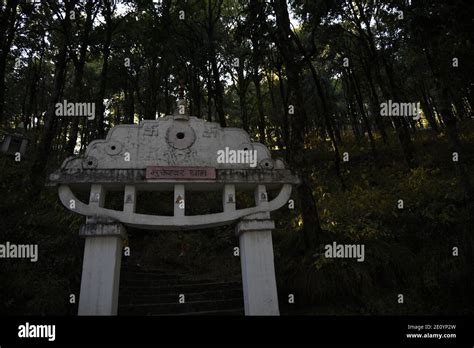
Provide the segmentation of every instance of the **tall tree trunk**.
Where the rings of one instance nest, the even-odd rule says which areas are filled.
[[[191,83],[192,89],[191,87],[192,93],[192,104],[191,113],[199,118],[203,117],[202,116],[202,112],[201,108],[202,102],[202,95],[201,90],[202,92],[201,86],[199,82],[199,77],[198,72],[195,66],[195,61],[193,61],[193,65],[192,72],[191,77],[192,75]]]
[[[310,58],[300,41],[297,35],[293,34],[292,36],[299,50],[304,57],[304,61],[310,70],[313,80],[315,84],[318,95],[321,101],[323,117],[326,129],[331,141],[334,152],[334,163],[337,177],[341,183],[342,188],[345,190],[347,188],[341,173],[340,166],[341,157],[338,144],[336,140],[333,125],[331,121],[331,117],[328,102],[322,84],[321,84],[319,75],[312,63]]]
[[[125,76],[124,97],[125,97],[124,104],[124,122],[128,124],[134,124],[135,105],[134,92],[134,88],[131,84],[128,76]]]
[[[218,116],[219,122],[222,127],[226,127],[226,122],[224,110],[223,105],[223,88],[222,83],[220,80],[220,76],[218,68],[214,46],[214,44],[211,44],[210,54],[211,52],[210,60],[213,74],[214,84],[214,98],[216,110]]]
[[[378,158],[375,142],[372,132],[371,126],[366,113],[363,103],[363,101],[359,86],[356,80],[351,71],[348,71],[347,74],[349,78],[354,90],[357,103],[359,107],[360,113],[367,132],[372,153],[375,160]]]
[[[273,78],[273,73],[267,71],[266,77],[267,79],[267,83],[270,97],[271,105],[271,116],[272,114],[274,119],[275,118],[277,114],[277,110],[275,96]],[[286,144],[284,144],[284,140],[282,134],[283,130],[281,126],[279,126],[277,121],[276,130],[277,134],[276,137],[278,145],[278,146],[281,150]]]
[[[283,138],[286,149],[286,156],[287,162],[290,158],[291,148],[290,137],[291,133],[289,121],[288,106],[288,96],[285,92],[284,82],[282,70],[282,66],[277,66],[277,73],[279,84],[280,97],[283,105],[284,111],[282,116],[283,118],[282,126],[283,130]]]
[[[30,180],[32,185],[31,196],[36,197],[41,192],[45,177],[44,178],[45,171],[49,157],[52,143],[55,136],[57,120],[55,114],[55,105],[59,102],[66,75],[67,55],[69,41],[66,34],[59,49],[56,61],[52,96],[47,108],[42,134],[31,169]],[[69,13],[73,5],[70,1],[66,1],[65,6],[66,8],[65,13]],[[66,29],[69,29],[70,25],[70,17],[66,14],[64,21]]]
[[[247,88],[248,84],[245,78],[243,68],[243,64],[239,64],[237,68],[238,78],[238,91],[239,99],[241,114],[241,120],[243,129],[248,132],[249,130],[248,109],[246,96],[247,94]]]
[[[424,113],[427,119],[429,124],[433,130],[437,133],[439,133],[439,128],[433,113],[433,109],[430,104],[426,93],[422,88],[421,90],[422,102],[421,104],[424,111]]]
[[[458,161],[453,161],[460,185],[464,192],[464,193],[467,200],[471,205],[474,197],[473,190],[468,173],[465,163],[465,157],[463,157],[465,153],[462,149],[456,124],[457,122],[452,110],[451,104],[449,101],[449,95],[447,86],[442,86],[442,82],[438,80],[438,89],[440,104],[440,112],[445,124],[452,152],[458,154]]]
[[[45,42],[43,38],[43,46],[41,47],[40,56],[37,64],[34,64],[33,68],[34,70],[34,75],[32,81],[32,85],[28,104],[27,113],[27,124],[25,124],[25,131],[27,126],[30,127],[32,126],[32,121],[35,117],[35,111],[37,108],[38,100],[37,96],[38,92],[38,87],[43,68],[45,48],[44,46]]]
[[[434,64],[431,51],[435,52],[437,47],[426,47],[425,54],[431,70],[431,72],[435,80],[436,92],[438,98],[439,112],[445,126],[449,141],[451,150],[453,154],[457,152],[458,158],[457,162],[453,159],[459,184],[464,193],[467,202],[471,209],[474,204],[474,192],[465,163],[464,152],[462,148],[457,128],[457,121],[452,109],[449,86],[445,83],[445,79],[441,72]]]
[[[211,95],[213,88],[212,89],[211,74],[210,69],[207,69],[207,119],[210,123],[211,122],[213,121],[212,112],[212,97]]]
[[[259,116],[258,121],[259,141],[263,143],[265,143],[266,139],[265,134],[265,117],[264,112],[263,101],[261,93],[260,77],[258,73],[258,67],[257,67],[253,77],[254,87],[255,85],[256,96]]]
[[[292,97],[292,101],[297,109],[291,119],[291,164],[294,169],[298,171],[301,179],[301,183],[297,189],[301,202],[304,234],[305,238],[305,242],[310,249],[314,248],[317,244],[322,230],[320,224],[315,200],[312,192],[311,175],[311,169],[305,155],[304,150],[306,115],[301,84],[301,66],[294,60],[298,55],[291,40],[291,33],[289,16],[286,1],[272,0],[272,5],[275,11],[278,30],[276,43],[285,62],[288,84]]]
[[[84,69],[89,41],[90,33],[92,29],[93,21],[93,0],[88,0],[85,6],[86,10],[86,17],[84,29],[81,38],[79,53],[79,57],[72,56],[75,67],[75,78],[74,82],[75,98],[75,103],[83,102],[83,83]],[[76,146],[80,119],[79,117],[74,117],[72,121],[67,148],[67,153],[70,155],[74,154],[74,150]],[[72,35],[72,33],[66,33],[66,35]],[[84,121],[85,124],[88,121]]]
[[[172,107],[170,99],[170,92],[168,76],[168,71],[166,71],[164,78],[164,87],[165,111],[165,115],[170,115],[172,112]]]
[[[104,123],[105,113],[105,107],[104,102],[107,84],[108,70],[108,64],[111,50],[110,49],[113,31],[112,24],[112,10],[110,1],[105,1],[104,4],[105,8],[104,11],[104,15],[106,22],[106,34],[105,41],[102,47],[102,54],[103,58],[100,79],[99,89],[96,100],[97,110],[97,135],[99,139],[105,138],[105,127]]]
[[[76,145],[77,141],[77,137],[79,129],[79,125],[80,117],[73,117],[70,129],[68,142],[67,144],[66,151],[69,155],[73,155]],[[83,69],[84,65],[82,64],[76,67],[75,72],[75,82],[74,80],[75,97],[74,101],[77,103],[81,102],[82,98],[82,91]]]
[[[4,114],[5,96],[5,90],[6,66],[7,58],[10,52],[11,46],[14,38],[17,19],[17,6],[20,0],[7,0],[0,22],[0,125],[4,122],[6,118]]]
[[[371,24],[368,17],[366,15],[364,7],[360,2],[347,1],[347,3],[350,7],[356,21],[359,20],[362,22],[358,22],[357,29],[364,39],[367,45],[370,56],[375,67],[375,72],[382,92],[388,101],[388,93],[383,82],[382,76],[378,62],[382,62],[389,81],[389,84],[394,101],[399,102],[398,93],[395,84],[393,72],[384,56],[377,51],[374,35],[371,30]],[[408,167],[412,168],[414,165],[414,149],[408,129],[406,120],[395,117],[392,120],[395,126],[396,132]],[[357,16],[354,6],[354,3],[357,7],[360,20]],[[375,20],[376,20],[376,17],[371,17]]]
[[[347,74],[343,72],[343,79],[342,77],[344,97],[346,102],[346,107],[349,117],[351,124],[352,131],[358,145],[360,146],[361,140],[361,133],[360,131],[357,117],[353,103],[353,93],[350,87],[351,83],[348,81]]]
[[[250,35],[250,39],[252,43],[252,63],[253,67],[252,72],[252,78],[255,88],[258,112],[258,119],[257,123],[259,138],[259,142],[265,143],[266,139],[265,132],[265,118],[263,102],[261,90],[261,80],[259,70],[262,60],[260,38],[262,34],[262,30],[265,26],[265,17],[263,7],[263,3],[257,0],[250,0],[249,7],[249,24],[251,33]]]
[[[369,87],[370,93],[369,93],[371,105],[371,109],[374,120],[378,130],[379,130],[381,136],[384,144],[388,144],[388,139],[383,120],[382,116],[380,114],[380,104],[377,92],[373,80],[371,68],[368,63],[363,65],[366,66],[366,77]]]
[[[223,99],[224,91],[219,72],[217,60],[217,53],[214,34],[215,26],[220,17],[223,3],[223,0],[217,0],[213,1],[208,1],[208,26],[206,27],[209,44],[209,60],[211,64],[211,68],[214,82],[214,100],[219,122],[222,127],[226,127],[226,122],[224,110],[224,103]],[[213,13],[215,9],[217,13]]]
[[[392,117],[396,129],[398,138],[400,142],[404,155],[405,161],[409,168],[413,168],[415,164],[414,159],[415,150],[408,129],[408,123],[406,119],[398,117]],[[395,83],[395,79],[392,68],[388,64],[385,58],[382,56],[381,58],[386,72],[393,97],[394,101],[401,102],[398,94],[398,89]]]
[[[149,67],[148,80],[148,87],[146,91],[145,97],[144,114],[144,119],[149,120],[154,120],[156,117],[156,85],[155,81],[157,58],[155,55],[152,59],[151,66]]]

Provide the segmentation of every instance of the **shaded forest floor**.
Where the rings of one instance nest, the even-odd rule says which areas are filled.
[[[348,190],[343,190],[335,174],[330,147],[325,143],[315,141],[308,155],[314,165],[314,192],[324,233],[320,238],[321,246],[316,250],[308,250],[304,245],[301,232],[301,218],[298,200],[295,195],[295,209],[282,208],[273,214],[277,227],[274,233],[275,258],[279,295],[283,314],[465,314],[474,312],[473,255],[473,212],[467,209],[455,175],[452,157],[445,135],[435,135],[429,131],[420,131],[415,136],[416,168],[409,170],[405,165],[395,138],[385,147],[378,140],[379,156],[377,163],[372,159],[368,144],[358,145],[348,137],[344,139],[340,152],[349,152],[349,161],[342,164],[342,173]],[[25,260],[3,260],[0,264],[0,314],[76,315],[77,304],[70,304],[70,294],[78,295],[84,242],[77,235],[84,218],[71,213],[60,205],[56,189],[46,188],[38,201],[31,202],[26,191],[30,163],[28,156],[18,164],[10,157],[0,155],[0,199],[1,242],[39,244],[39,260],[35,263]],[[234,234],[234,225],[221,228],[187,233],[129,231],[129,244],[134,262],[152,267],[218,275],[224,278],[233,277],[240,273],[240,260],[233,254],[238,241]],[[339,243],[360,243],[365,245],[365,262],[358,262],[354,259],[328,259],[324,257],[324,244]],[[474,128],[460,128],[465,157],[459,159],[467,164],[471,182],[474,182]],[[209,195],[199,195],[191,206],[199,206],[202,213],[216,209],[220,201]],[[141,196],[142,210],[159,211],[165,207],[164,198]],[[123,198],[111,195],[107,204],[112,206]],[[287,304],[288,294],[295,295],[295,304]],[[58,161],[50,165],[50,173],[60,165]],[[397,203],[402,198],[405,207],[398,210]],[[404,304],[398,303],[399,293],[403,295]],[[453,247],[458,247],[458,256],[453,256]],[[250,200],[249,196],[240,199]]]

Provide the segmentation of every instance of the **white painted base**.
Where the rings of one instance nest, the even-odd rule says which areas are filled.
[[[83,264],[78,315],[117,315],[118,300],[120,273],[122,250],[122,236],[93,236],[91,237],[86,237]]]
[[[239,233],[240,247],[240,252],[244,298],[245,315],[279,315],[279,309],[276,283],[274,265],[274,259],[271,230],[258,231],[243,231]]]

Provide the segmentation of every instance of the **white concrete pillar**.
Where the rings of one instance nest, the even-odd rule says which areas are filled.
[[[244,303],[245,315],[279,315],[278,299],[273,259],[273,249],[271,235],[271,230],[263,231],[244,232],[239,235],[240,247],[240,254],[242,270],[242,277],[244,297]]]
[[[89,236],[86,237],[81,282],[78,315],[117,315],[120,273],[122,250],[122,241],[124,230],[123,226],[117,224],[113,225],[97,225],[90,225],[82,229],[83,233],[87,229]],[[101,236],[93,235],[91,233],[109,232],[115,232],[119,235],[105,235]]]
[[[174,187],[174,216],[177,217],[183,217],[185,214],[185,185],[183,184],[175,184]]]
[[[234,211],[236,208],[235,186],[236,185],[230,184],[226,184],[225,186],[224,184],[223,197],[223,211],[226,212]]]
[[[267,194],[265,185],[257,185],[257,186],[254,192],[254,196],[257,207],[258,206],[265,204],[268,202],[268,194]]]
[[[103,185],[96,184],[92,184],[91,187],[89,202],[89,205],[95,207],[103,207],[105,203],[105,190],[103,186]]]
[[[124,207],[123,211],[126,212],[130,213],[134,213],[136,209],[136,198],[137,194],[136,193],[136,189],[135,185],[125,185],[124,194]]]
[[[85,224],[81,226],[80,235],[86,238],[85,243],[78,312],[79,315],[117,315],[118,299],[122,250],[122,240],[125,236],[125,228],[121,224],[110,221],[103,220],[99,217],[96,216],[92,217],[88,217]],[[105,191],[102,185],[92,185],[89,203],[91,206],[103,207],[105,200]]]
[[[261,213],[246,217],[239,222],[237,226],[236,232],[239,238],[243,288],[244,296],[244,303],[245,315],[279,315],[279,309],[274,264],[274,257],[271,230],[275,228],[274,222],[270,218],[269,213]],[[255,192],[256,204],[267,204],[267,195],[264,185],[258,185]]]

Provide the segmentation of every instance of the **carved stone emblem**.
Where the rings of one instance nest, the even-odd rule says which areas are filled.
[[[166,139],[167,143],[176,149],[182,150],[191,147],[196,140],[196,136],[194,131],[187,122],[177,121],[167,130]]]

